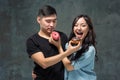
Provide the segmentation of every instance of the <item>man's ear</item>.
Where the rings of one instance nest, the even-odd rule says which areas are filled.
[[[37,22],[40,23],[41,18],[38,16],[37,18]]]

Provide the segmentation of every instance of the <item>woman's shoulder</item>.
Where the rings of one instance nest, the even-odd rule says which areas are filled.
[[[95,48],[92,44],[91,46],[90,44],[89,49],[95,49]]]
[[[92,45],[90,45],[88,51],[89,52],[95,53],[95,47]]]

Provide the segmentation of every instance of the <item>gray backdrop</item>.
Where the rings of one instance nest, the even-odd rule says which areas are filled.
[[[39,7],[43,6],[45,4],[49,4],[56,8],[58,15],[58,24],[57,29],[64,32],[68,35],[71,30],[71,25],[74,17],[79,14],[86,14],[90,16],[93,22],[96,34],[97,34],[97,39],[98,45],[97,43],[99,61],[95,63],[95,70],[97,74],[98,78],[98,80],[120,80],[120,68],[120,61],[119,63],[120,57],[120,37],[118,37],[120,34],[120,0],[0,0],[0,80],[32,80],[31,75],[31,73],[33,66],[32,60],[28,58],[28,56],[26,52],[26,48],[25,43],[27,38],[31,35],[35,33],[39,30],[39,26],[36,21],[36,18]]]

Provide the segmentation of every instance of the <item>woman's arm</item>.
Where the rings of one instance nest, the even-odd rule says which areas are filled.
[[[62,61],[65,67],[68,71],[70,71],[74,70],[74,68],[71,64],[71,62],[66,56]]]
[[[65,55],[64,58],[62,57],[64,59],[61,59],[65,67],[68,71],[70,71],[74,69],[72,65],[71,66],[71,61],[66,57],[68,56],[77,51],[77,49],[78,51],[81,45],[79,41],[78,45],[74,46],[71,45],[71,41],[69,41],[67,50],[65,51],[63,51],[63,49],[60,43],[62,42],[60,40],[56,41],[55,42],[52,38],[48,40],[50,41],[49,42],[56,46],[58,48],[59,54],[63,54],[62,55],[64,54]]]

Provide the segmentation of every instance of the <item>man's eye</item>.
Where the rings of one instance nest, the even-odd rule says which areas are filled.
[[[50,20],[46,20],[47,24],[48,23],[52,22]]]
[[[56,23],[56,20],[54,20],[53,23]]]
[[[82,25],[84,27],[87,25]]]

